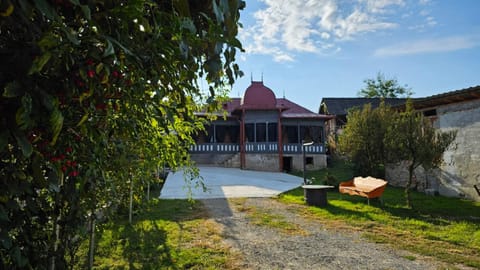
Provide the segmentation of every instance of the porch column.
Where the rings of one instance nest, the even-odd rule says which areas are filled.
[[[278,122],[277,126],[278,132],[278,147],[279,165],[279,171],[282,172],[283,168],[283,137],[282,130],[281,113],[281,109],[279,109],[278,116]],[[267,128],[268,130],[268,127]]]
[[[245,111],[246,110],[242,109],[241,121],[240,126],[240,167],[241,169],[245,169],[246,165],[245,154]]]

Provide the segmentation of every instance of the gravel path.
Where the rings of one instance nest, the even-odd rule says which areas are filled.
[[[291,210],[298,206],[287,206],[273,199],[265,198],[249,198],[226,201],[226,199],[210,199],[202,201],[207,208],[212,218],[223,225],[224,240],[243,255],[243,260],[240,264],[240,269],[436,269],[440,267],[430,261],[425,261],[418,258],[413,261],[405,258],[408,253],[393,250],[384,245],[369,243],[356,233],[340,233],[325,229],[317,222],[303,218]],[[287,233],[271,226],[255,225],[243,209],[253,208],[261,212],[266,212],[276,216],[282,216],[284,220],[301,229],[296,232]]]

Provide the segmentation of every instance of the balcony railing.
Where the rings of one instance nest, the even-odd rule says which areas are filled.
[[[245,151],[248,153],[252,152],[261,153],[277,153],[278,151],[278,143],[274,142],[265,142],[263,143],[246,143],[245,147]]]
[[[233,153],[240,152],[240,145],[238,144],[224,143],[207,143],[203,144],[200,144],[194,145],[190,147],[190,152],[193,153],[207,153],[211,152],[226,153]]]
[[[204,144],[200,144],[194,145],[190,147],[190,153],[233,153],[240,152],[240,144],[222,143],[206,143]],[[246,153],[279,153],[278,142],[263,142],[261,143],[246,143],[245,148]],[[283,147],[283,152],[286,154],[297,154],[302,153],[302,144],[284,144]],[[320,154],[325,153],[325,149],[323,144],[316,143],[312,145],[305,147],[305,153],[316,154]]]
[[[314,153],[316,154],[325,153],[325,149],[323,144],[317,143],[307,146],[305,146],[305,153]],[[302,144],[284,144],[283,147],[283,152],[286,153],[301,153],[302,151]]]

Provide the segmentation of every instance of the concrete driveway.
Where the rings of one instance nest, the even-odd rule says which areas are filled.
[[[189,197],[189,185],[191,189],[191,198],[196,199],[223,198],[248,197],[272,197],[289,190],[293,189],[302,185],[303,179],[299,177],[283,173],[251,171],[232,168],[210,167],[199,167],[200,174],[207,189],[205,193],[201,186],[196,185],[196,179],[188,184],[184,179],[184,174],[182,170],[174,173],[169,173],[160,195],[160,198],[167,199],[185,199]]]

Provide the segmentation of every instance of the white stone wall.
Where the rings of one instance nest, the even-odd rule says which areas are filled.
[[[480,100],[451,104],[437,107],[437,119],[435,125],[442,131],[446,131],[457,130],[457,137],[444,154],[443,158],[443,162],[439,169],[426,173],[421,167],[415,172],[417,190],[423,190],[426,188],[433,189],[441,195],[456,197],[463,197],[475,200],[480,202],[480,197],[476,192],[473,186],[475,184],[480,185]],[[405,166],[397,166],[389,165],[386,169],[386,177],[390,184],[397,186],[405,186],[408,174]]]
[[[476,192],[473,187],[474,184],[480,184],[480,99],[476,101],[454,104],[437,108],[439,129],[443,131],[457,130],[457,135],[456,139],[444,155],[444,162],[440,168],[439,177],[439,193],[448,196],[457,196],[480,200],[480,196]]]

